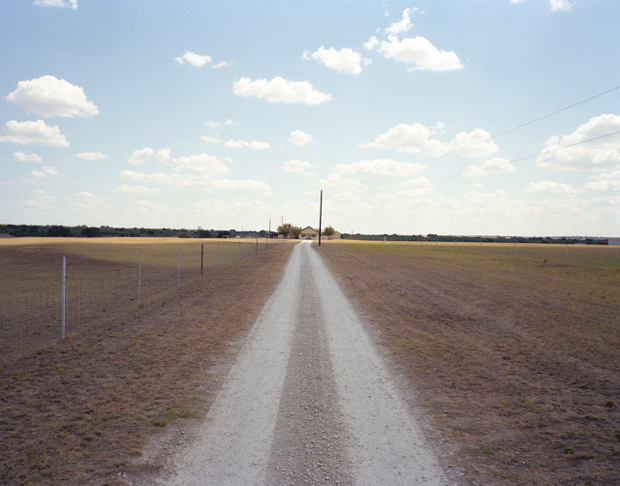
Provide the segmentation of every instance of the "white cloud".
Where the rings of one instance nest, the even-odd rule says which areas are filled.
[[[56,7],[77,9],[78,5],[78,0],[71,0],[67,1],[63,0],[35,0],[34,5],[42,7]]]
[[[424,190],[428,189],[433,188],[433,184],[431,182],[427,177],[421,176],[402,183],[398,184],[398,188],[404,190]]]
[[[521,2],[524,0],[510,0],[511,5],[512,4],[516,4]]]
[[[476,129],[469,133],[465,132],[461,132],[456,135],[449,147],[450,151],[458,151],[459,155],[466,157],[488,157],[499,151],[498,147],[491,139],[490,141],[491,136],[488,132],[482,129]]]
[[[590,119],[587,123],[580,125],[573,134],[563,136],[561,142],[558,136],[551,137],[546,143],[547,147],[535,162],[537,166],[548,170],[557,171],[576,170],[574,171],[603,170],[614,169],[620,167],[620,134],[603,138],[572,147],[560,149],[567,146],[620,131],[620,116],[609,114],[605,114]]]
[[[309,134],[307,134],[300,130],[294,130],[291,134],[287,140],[292,143],[302,147],[313,141],[313,137]]]
[[[237,141],[230,139],[223,145],[227,148],[238,148],[249,147],[255,150],[265,150],[270,148],[269,144],[265,142],[255,141],[249,142],[241,140]]]
[[[361,71],[361,64],[363,60],[366,65],[371,61],[367,59],[363,59],[361,55],[349,48],[343,48],[338,51],[332,47],[325,49],[322,45],[318,50],[313,53],[309,53],[309,51],[304,51],[302,58],[306,60],[314,59],[322,63],[329,68],[348,74],[359,74]]]
[[[30,154],[26,154],[20,151],[16,151],[13,156],[15,160],[22,162],[35,162],[40,163],[42,162],[42,158],[36,154],[32,153]]]
[[[386,35],[387,34],[395,35],[409,30],[412,26],[411,20],[410,15],[419,9],[416,7],[413,9],[408,8],[403,11],[403,18],[398,22],[392,23],[385,31]]]
[[[395,161],[391,159],[376,159],[372,160],[366,160],[354,162],[350,164],[337,164],[333,171],[343,177],[355,179],[375,178],[384,177],[395,177],[400,178],[417,176],[423,172],[427,165],[417,163],[403,162]]]
[[[221,61],[217,63],[212,65],[212,68],[216,69],[224,67],[227,67],[231,65],[231,63],[226,61]]]
[[[429,128],[415,122],[413,125],[404,124],[400,124],[390,129],[385,133],[377,137],[374,142],[367,144],[359,144],[363,148],[395,148],[399,151],[403,151],[411,153],[418,153],[424,150],[430,153],[445,153],[448,149],[447,144],[438,141],[430,138],[431,132]]]
[[[217,190],[236,191],[240,190],[245,191],[251,191],[262,192],[268,195],[273,195],[273,189],[266,183],[247,179],[243,180],[217,179],[211,182],[210,187]]]
[[[221,139],[217,136],[214,137],[205,135],[200,137],[202,140],[207,142],[208,143],[217,144],[221,142]]]
[[[7,96],[7,100],[20,108],[45,117],[72,117],[76,116],[87,117],[99,114],[98,107],[88,100],[82,87],[74,85],[63,79],[58,79],[50,74],[36,79],[18,82],[18,88]]]
[[[100,198],[89,192],[85,191],[67,197],[67,201],[71,203],[69,209],[73,211],[97,212],[107,211],[112,209],[112,202],[110,198]]]
[[[526,193],[541,194],[575,194],[581,191],[572,187],[571,185],[567,184],[550,181],[541,181],[536,183],[530,183],[525,190]]]
[[[315,105],[331,100],[331,95],[322,93],[314,89],[311,83],[307,81],[302,81],[298,82],[290,81],[278,76],[269,81],[265,79],[261,79],[254,81],[248,78],[242,78],[238,81],[234,83],[234,94],[245,97],[252,96],[265,99],[270,102],[303,103],[310,105]]]
[[[59,175],[59,173],[56,169],[55,167],[49,166],[47,167],[42,167],[42,170],[33,170],[28,174],[32,176],[41,178],[49,176]]]
[[[500,189],[496,189],[493,193],[483,193],[478,191],[474,191],[466,193],[461,197],[464,202],[480,205],[484,205],[488,204],[492,205],[501,200],[505,200],[506,196],[504,191]]]
[[[56,147],[68,147],[70,144],[60,132],[58,126],[47,126],[43,120],[20,122],[12,120],[6,122],[6,126],[3,130],[6,136],[0,136],[0,142],[16,143],[28,145],[44,145]]]
[[[200,67],[211,61],[213,59],[207,55],[201,55],[194,53],[190,51],[186,51],[182,56],[174,58],[178,63],[182,65],[186,60],[190,64],[195,67]]]
[[[380,43],[377,38],[376,36],[372,36],[367,42],[363,43],[363,47],[368,50],[374,50],[376,46]]]
[[[222,125],[218,122],[211,121],[207,121],[205,124],[207,127],[212,128],[220,127]]]
[[[170,157],[171,150],[168,148],[163,148],[158,150],[155,156],[157,161],[162,163],[167,161],[170,160],[171,156]]]
[[[294,173],[308,175],[316,175],[312,172],[308,170],[318,165],[306,161],[302,161],[298,159],[293,159],[285,162],[280,169],[283,171],[289,173]]]
[[[224,123],[224,125],[231,126],[229,125],[233,125],[236,123],[230,119],[227,119]]]
[[[602,192],[610,190],[620,191],[620,170],[617,170],[611,173],[603,173],[595,177],[595,182],[588,183],[584,186],[585,190],[596,192]]]
[[[476,177],[485,175],[489,173],[510,173],[515,171],[514,166],[506,159],[498,157],[484,160],[480,166],[470,165],[463,174],[463,177]]]
[[[107,155],[102,153],[103,152],[87,152],[83,153],[79,153],[75,155],[77,157],[83,160],[91,161],[95,161],[104,159],[108,157]]]
[[[550,0],[550,6],[551,12],[560,11],[569,11],[572,7],[574,4],[567,0]]]
[[[157,194],[161,191],[156,188],[148,188],[144,186],[130,186],[126,184],[123,184],[115,189],[115,192],[134,194]]]
[[[135,150],[129,158],[128,161],[131,164],[135,165],[139,165],[149,160],[152,155],[154,154],[154,150],[148,147],[139,150]]]
[[[378,41],[372,37],[364,46],[369,49],[375,48],[387,58],[392,58],[399,62],[403,62],[414,65],[409,69],[414,70],[448,71],[462,69],[464,68],[455,52],[439,50],[424,37],[404,38],[401,42],[396,36],[390,35],[387,41]]]

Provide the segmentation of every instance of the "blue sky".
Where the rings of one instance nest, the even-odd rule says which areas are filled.
[[[620,236],[620,134],[620,100],[620,3],[614,0],[486,0],[395,2],[347,1],[295,2],[222,1],[8,0],[0,8],[0,223],[145,227],[266,229],[270,218],[274,229],[283,220],[301,226],[318,225],[319,190],[324,189],[324,222],[343,232],[422,234],[580,235]],[[603,95],[498,137],[494,136],[610,90]]]

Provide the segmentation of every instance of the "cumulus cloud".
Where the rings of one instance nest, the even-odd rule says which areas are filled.
[[[294,173],[308,175],[316,175],[308,169],[310,169],[318,165],[306,161],[302,161],[298,159],[293,159],[285,162],[280,169],[283,171],[289,173]]]
[[[308,144],[313,141],[313,137],[309,134],[305,133],[300,130],[294,130],[291,134],[287,140],[294,144],[302,147]]]
[[[211,61],[212,59],[209,55],[201,55],[194,53],[190,51],[186,51],[182,56],[174,58],[179,64],[183,65],[185,61],[195,67],[200,67]]]
[[[417,153],[424,151],[436,154],[448,151],[448,145],[437,140],[431,139],[431,129],[415,122],[413,125],[401,124],[389,129],[386,133],[378,136],[375,141],[368,144],[359,144],[363,148],[395,148],[401,151],[412,153]]]
[[[449,149],[454,152],[458,151],[460,156],[469,157],[487,157],[499,151],[498,147],[491,139],[490,141],[491,136],[488,132],[482,129],[476,129],[469,133],[465,132],[458,133],[450,144]]]
[[[361,71],[361,63],[368,64],[371,60],[363,58],[360,54],[349,48],[343,48],[338,51],[332,47],[325,49],[322,45],[318,50],[313,53],[309,53],[309,51],[304,51],[302,58],[306,60],[313,59],[323,64],[329,68],[348,74],[359,74]]]
[[[56,169],[55,167],[49,166],[47,167],[42,167],[42,170],[34,170],[29,173],[29,175],[40,178],[51,176],[59,175],[59,173]]]
[[[434,188],[432,183],[426,176],[421,176],[399,184],[397,187],[402,190],[423,190]]]
[[[34,5],[42,7],[55,7],[77,9],[78,5],[78,0],[71,0],[67,1],[63,0],[35,0]]]
[[[524,0],[510,0],[511,5],[512,4],[516,4],[521,2]]]
[[[550,0],[550,8],[551,12],[560,11],[569,11],[572,7],[574,4],[567,0]]]
[[[57,147],[68,147],[70,144],[60,132],[58,126],[47,126],[43,120],[20,122],[12,120],[6,122],[6,126],[3,130],[6,136],[0,136],[0,143],[4,142],[28,145],[43,145]]]
[[[161,191],[156,188],[149,188],[145,186],[131,186],[126,184],[122,184],[114,190],[116,192],[132,194],[157,194]]]
[[[148,147],[143,147],[145,148],[139,150],[135,150],[132,154],[128,159],[128,163],[135,165],[139,165],[149,160],[154,154],[154,150]]]
[[[103,152],[86,152],[82,153],[79,153],[75,155],[77,157],[83,160],[91,161],[95,161],[104,159],[108,157],[107,155],[102,153]]]
[[[333,171],[343,177],[355,179],[375,178],[384,177],[413,177],[418,175],[424,171],[426,165],[417,163],[401,162],[390,159],[376,159],[372,160],[367,160],[359,161],[348,164],[337,164]]]
[[[205,135],[206,136],[201,136],[200,138],[208,143],[210,143],[217,144],[221,142],[221,139],[217,136],[214,137]]]
[[[270,148],[269,144],[265,142],[255,141],[249,142],[241,140],[236,141],[231,139],[224,143],[225,148],[238,148],[249,147],[255,150],[265,150]]]
[[[241,189],[264,192],[271,195],[273,191],[266,183],[250,180],[237,180],[223,179],[222,177],[230,172],[229,165],[233,162],[229,159],[223,161],[205,153],[197,155],[180,157],[172,160],[175,166],[172,174],[160,173],[149,173],[125,170],[121,172],[121,178],[134,182],[145,182],[155,184],[163,184],[170,185],[179,189],[191,188],[210,189],[233,190]]]
[[[530,183],[525,190],[526,193],[541,194],[574,194],[580,192],[580,191],[574,188],[570,184],[559,183],[551,181],[542,181],[535,183]]]
[[[597,192],[602,192],[610,190],[620,191],[620,169],[610,173],[603,173],[595,177],[595,181],[593,182],[587,183],[584,187],[585,190]]]
[[[45,117],[72,117],[77,116],[88,117],[99,114],[98,107],[87,99],[83,89],[64,80],[50,75],[46,75],[39,78],[18,82],[18,88],[5,98],[18,107]]]
[[[112,209],[112,202],[110,198],[100,198],[89,192],[85,191],[67,197],[67,200],[70,204],[69,210],[75,211],[99,212]]]
[[[243,180],[217,179],[211,182],[210,187],[214,189],[230,191],[238,191],[236,190],[263,192],[267,195],[273,195],[273,189],[266,183],[249,179]]]
[[[227,67],[231,65],[231,63],[226,61],[221,61],[217,63],[212,65],[212,68],[216,69],[224,67]]]
[[[385,31],[386,35],[387,34],[395,35],[404,32],[408,30],[412,27],[411,18],[411,14],[418,10],[418,6],[413,9],[408,8],[403,11],[403,18],[398,22],[392,23]]]
[[[168,148],[163,148],[158,150],[155,156],[157,161],[162,163],[167,161],[171,159],[170,153],[171,155],[171,150]]]
[[[464,68],[455,52],[440,50],[424,37],[406,38],[399,40],[395,35],[389,35],[387,41],[378,41],[374,36],[363,45],[368,49],[375,49],[384,55],[384,57],[389,58],[412,65],[411,70],[449,71],[462,69]]]
[[[16,151],[13,156],[15,160],[22,162],[35,162],[40,163],[42,162],[42,158],[36,154],[32,153],[28,154],[26,154],[20,151]]]
[[[572,134],[563,136],[561,140],[559,136],[554,136],[547,140],[547,146],[536,160],[536,165],[541,168],[554,171],[565,171],[569,170],[580,171],[614,169],[620,167],[620,133],[572,147],[562,148],[594,138],[620,131],[620,116],[609,114],[605,114],[590,119],[587,123],[580,125]]]
[[[470,165],[463,174],[463,177],[476,177],[485,175],[489,173],[510,173],[515,171],[514,166],[506,159],[498,157],[484,160],[481,165]]]
[[[218,122],[211,121],[207,121],[205,124],[207,127],[212,128],[220,127],[222,125]]]
[[[261,79],[253,81],[248,78],[242,78],[234,83],[234,94],[245,97],[252,96],[264,99],[271,102],[302,103],[309,105],[315,105],[331,100],[331,95],[319,92],[313,88],[312,84],[307,81],[290,81],[278,76],[269,81],[265,79]]]

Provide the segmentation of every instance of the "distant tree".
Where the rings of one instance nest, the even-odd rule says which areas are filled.
[[[285,223],[277,227],[277,232],[279,235],[283,235],[284,238],[286,238],[291,234],[291,230],[292,226],[290,223]]]
[[[198,228],[198,232],[199,238],[210,238],[211,236],[211,231],[209,230],[203,229],[203,228],[199,226]]]
[[[290,228],[290,232],[291,236],[295,238],[299,238],[300,234],[301,234],[302,228],[297,226],[291,226]]]
[[[95,237],[99,237],[100,235],[100,229],[96,227],[82,227],[80,234],[83,237],[88,237],[90,238]]]
[[[333,227],[332,226],[328,226],[323,230],[322,235],[330,238],[334,235],[335,231]]]

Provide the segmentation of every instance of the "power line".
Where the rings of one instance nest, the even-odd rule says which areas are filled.
[[[420,187],[464,176],[469,174],[494,168],[502,165],[511,164],[550,153],[576,146],[582,144],[608,137],[615,135],[620,134],[620,131],[616,131],[608,134],[595,137],[589,139],[553,149],[548,150],[535,154],[516,159],[511,161],[503,162],[480,168],[470,170],[457,175],[450,176],[419,184],[409,187],[412,188]]]

